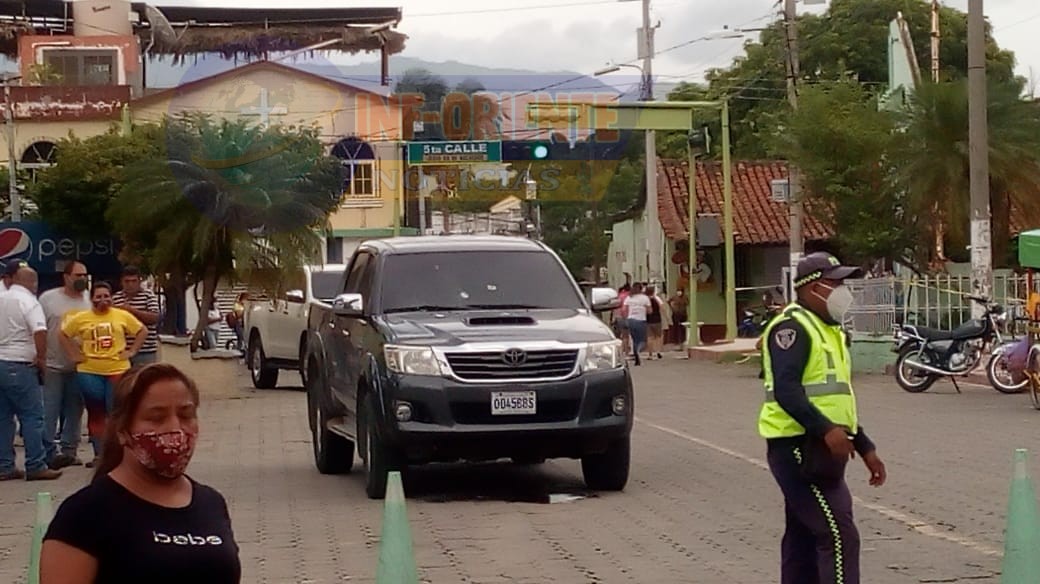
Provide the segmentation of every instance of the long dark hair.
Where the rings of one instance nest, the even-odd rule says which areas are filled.
[[[122,462],[124,450],[119,440],[119,432],[128,433],[133,420],[144,397],[152,386],[160,381],[173,380],[182,382],[187,387],[196,406],[200,403],[200,395],[196,383],[178,368],[168,363],[158,363],[130,370],[117,384],[114,391],[114,405],[107,421],[100,460],[95,469],[93,480],[95,481],[111,472]]]

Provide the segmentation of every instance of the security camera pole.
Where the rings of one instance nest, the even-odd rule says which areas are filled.
[[[971,216],[970,227],[972,281],[973,293],[986,298],[990,297],[992,288],[991,217],[989,184],[987,106],[985,27],[983,5],[983,0],[968,0],[968,65],[969,87],[969,152]],[[985,307],[973,302],[972,312],[976,319],[983,315]]]

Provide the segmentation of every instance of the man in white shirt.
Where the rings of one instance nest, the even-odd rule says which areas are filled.
[[[28,263],[24,260],[18,259],[12,259],[5,262],[3,272],[0,276],[0,293],[7,292],[12,283],[12,279],[17,270],[23,267],[28,267]]]
[[[24,478],[28,480],[51,480],[60,477],[62,473],[47,467],[43,422],[43,401],[40,378],[46,362],[47,344],[47,327],[44,312],[35,295],[38,283],[37,273],[29,267],[22,267],[14,274],[8,291],[0,295],[0,481]],[[25,449],[25,473],[15,467],[14,439],[15,435],[15,416],[21,424]]]
[[[63,319],[71,313],[92,309],[87,290],[89,276],[85,264],[73,261],[66,265],[63,274],[64,286],[49,290],[40,295],[39,301],[43,308],[48,328],[46,368],[44,372],[43,398],[44,402],[44,438],[49,467],[56,469],[83,464],[77,457],[84,405],[79,387],[76,382],[76,365],[69,359],[60,342]],[[60,435],[60,453],[54,438],[56,434]]]

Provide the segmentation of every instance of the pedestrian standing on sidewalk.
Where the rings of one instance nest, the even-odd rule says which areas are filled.
[[[784,496],[786,526],[781,545],[781,584],[860,584],[860,538],[854,522],[852,498],[844,477],[847,463],[858,452],[870,474],[869,483],[877,488],[886,481],[886,470],[872,443],[859,424],[856,400],[853,390],[848,338],[840,323],[854,300],[843,280],[857,274],[860,269],[841,265],[838,259],[828,253],[812,253],[797,265],[795,284],[798,298],[770,323],[764,333],[763,362],[766,394],[757,429],[767,442],[768,465]]]
[[[47,339],[47,326],[44,312],[36,296],[39,276],[31,267],[21,267],[13,276],[8,290],[0,295],[0,481],[24,478],[28,480],[52,480],[61,476],[61,471],[48,468],[46,459],[43,399],[40,379],[46,363]],[[25,454],[25,472],[18,470],[15,466],[14,438],[16,433],[15,422],[16,417],[21,425]]]
[[[173,365],[159,363],[132,370],[118,385],[111,422],[106,430],[103,455],[91,484],[63,500],[45,535],[40,560],[40,584],[107,584],[114,583],[183,584],[240,584],[241,565],[226,500],[219,492],[190,478],[185,472],[193,456],[199,432],[198,410],[200,397],[196,383]]]
[[[92,309],[70,316],[63,325],[62,344],[71,360],[76,363],[77,383],[82,393],[87,414],[88,432],[94,452],[94,460],[86,465],[90,467],[95,466],[101,454],[101,443],[108,414],[112,407],[114,385],[131,367],[130,359],[134,356],[143,344],[147,335],[147,329],[138,319],[128,312],[111,306],[111,286],[106,282],[98,282],[92,287],[91,294]],[[133,336],[133,344],[127,349],[127,336]]]
[[[651,300],[645,295],[642,283],[634,283],[630,295],[625,299],[624,306],[627,315],[629,332],[631,336],[634,361],[636,366],[641,365],[640,353],[646,347],[647,337],[647,318],[652,309]]]
[[[114,294],[112,298],[112,306],[125,310],[134,316],[147,327],[147,335],[145,341],[140,350],[131,360],[132,367],[138,367],[157,362],[159,344],[157,326],[160,320],[160,308],[158,299],[154,292],[143,288],[140,270],[134,266],[126,266],[123,271],[121,280],[122,290]]]
[[[63,286],[49,290],[40,295],[40,300],[47,322],[47,355],[43,389],[45,442],[48,464],[54,469],[84,464],[77,457],[84,407],[81,393],[76,381],[75,363],[70,360],[61,343],[62,327],[65,317],[92,308],[87,293],[89,275],[84,264],[74,261],[67,263],[63,272]],[[55,436],[59,436],[59,442],[55,443]]]

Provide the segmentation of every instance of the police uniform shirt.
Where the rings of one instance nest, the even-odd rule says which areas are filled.
[[[774,383],[774,396],[777,404],[812,435],[822,436],[835,425],[810,402],[802,383],[803,373],[808,363],[811,347],[811,338],[800,323],[792,318],[788,318],[774,326],[767,341]],[[861,455],[874,449],[874,445],[860,426],[854,440],[854,446]]]

